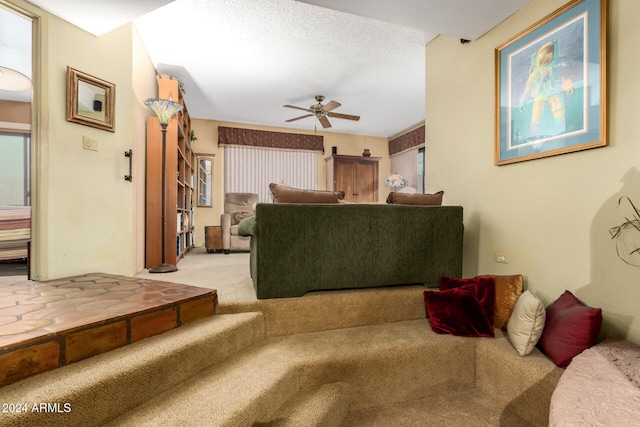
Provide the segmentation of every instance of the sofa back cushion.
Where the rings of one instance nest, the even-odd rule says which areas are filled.
[[[253,278],[257,299],[300,296],[310,290],[358,288],[404,284],[425,284],[430,287],[437,287],[440,276],[458,277],[462,274],[463,210],[461,206],[429,206],[391,205],[376,203],[316,203],[259,203],[256,208],[256,226],[252,233]]]
[[[421,205],[442,205],[442,202],[444,191],[440,191],[433,194],[409,194],[397,192],[391,192],[385,201],[389,204],[398,204]]]
[[[224,204],[224,213],[232,214],[235,212],[254,212],[254,206],[258,201],[258,194],[252,193],[237,193],[232,192],[228,193],[225,193]]]
[[[258,202],[258,194],[252,193],[238,193],[230,192],[224,194],[224,213],[229,214],[233,225],[237,224],[244,218],[255,214],[255,206]]]
[[[300,189],[290,187],[280,184],[270,183],[269,186],[274,198],[274,203],[337,203],[344,198],[345,194],[343,191],[324,191]]]

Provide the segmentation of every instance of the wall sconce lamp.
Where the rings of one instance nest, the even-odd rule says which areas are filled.
[[[149,269],[149,273],[164,273],[177,271],[179,269],[174,265],[166,263],[166,228],[165,226],[166,220],[166,139],[167,127],[170,119],[177,113],[183,109],[182,105],[171,100],[150,98],[145,101],[145,105],[152,109],[156,114],[160,122],[162,135],[162,219],[161,223],[162,231],[162,263]]]

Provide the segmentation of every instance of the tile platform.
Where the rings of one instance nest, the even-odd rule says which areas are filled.
[[[169,330],[198,319],[213,315],[217,301],[217,294],[215,290],[155,280],[98,273],[45,282],[31,281],[22,276],[0,277],[0,387],[30,376],[99,354]]]

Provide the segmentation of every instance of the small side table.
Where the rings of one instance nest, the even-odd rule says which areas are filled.
[[[208,253],[213,253],[217,251],[222,251],[222,243],[221,226],[205,226],[205,246]]]

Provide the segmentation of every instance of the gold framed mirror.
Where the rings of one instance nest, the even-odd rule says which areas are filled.
[[[197,205],[199,207],[213,207],[212,196],[212,189],[213,185],[212,179],[214,155],[207,155],[197,154],[198,172],[198,185],[197,192],[198,190]]]
[[[93,76],[67,66],[67,121],[81,124],[113,132],[115,132],[115,85]]]

